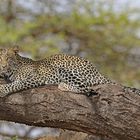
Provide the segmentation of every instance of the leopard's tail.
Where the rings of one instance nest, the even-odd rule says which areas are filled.
[[[123,86],[124,92],[129,93],[134,93],[139,95],[140,97],[140,89],[129,87]]]

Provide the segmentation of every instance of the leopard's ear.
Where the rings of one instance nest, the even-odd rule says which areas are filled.
[[[16,45],[11,48],[11,49],[14,53],[18,53],[19,51],[19,47],[20,46]]]
[[[8,50],[4,48],[0,48],[0,54],[5,54],[7,51]]]
[[[0,52],[4,51],[2,50],[4,49],[0,48]]]
[[[2,53],[3,49],[1,47],[0,50],[0,56]]]

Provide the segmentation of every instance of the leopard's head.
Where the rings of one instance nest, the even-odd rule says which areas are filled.
[[[17,54],[19,50],[18,47],[12,47],[10,48],[4,48],[0,49],[0,76],[2,77],[8,73],[11,69],[11,67],[16,61],[16,54]]]

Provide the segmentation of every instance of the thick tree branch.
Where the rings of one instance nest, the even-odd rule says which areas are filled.
[[[30,125],[46,127],[54,127],[84,132],[95,135],[106,136],[114,140],[136,140],[140,139],[140,96],[133,93],[128,93],[130,94],[123,93],[122,89],[118,86],[113,86],[106,85],[98,87],[98,93],[100,94],[90,97],[86,97],[85,95],[77,94],[69,92],[63,92],[58,90],[57,86],[45,86],[16,93],[6,97],[7,98],[0,98],[0,120],[12,121],[15,122],[22,123]]]

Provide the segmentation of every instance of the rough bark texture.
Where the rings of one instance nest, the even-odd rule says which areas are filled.
[[[127,94],[122,91],[121,87],[117,86],[103,85],[97,88],[99,94],[91,97],[86,97],[85,95],[77,94],[69,92],[63,92],[58,90],[57,86],[45,86],[37,88],[24,91],[18,93],[12,94],[4,98],[0,98],[0,120],[12,121],[14,122],[23,123],[29,125],[39,126],[46,127],[52,127],[65,129],[79,131],[84,132],[90,134],[101,136],[105,136],[112,140],[140,140],[140,96],[133,93],[129,93]]]

